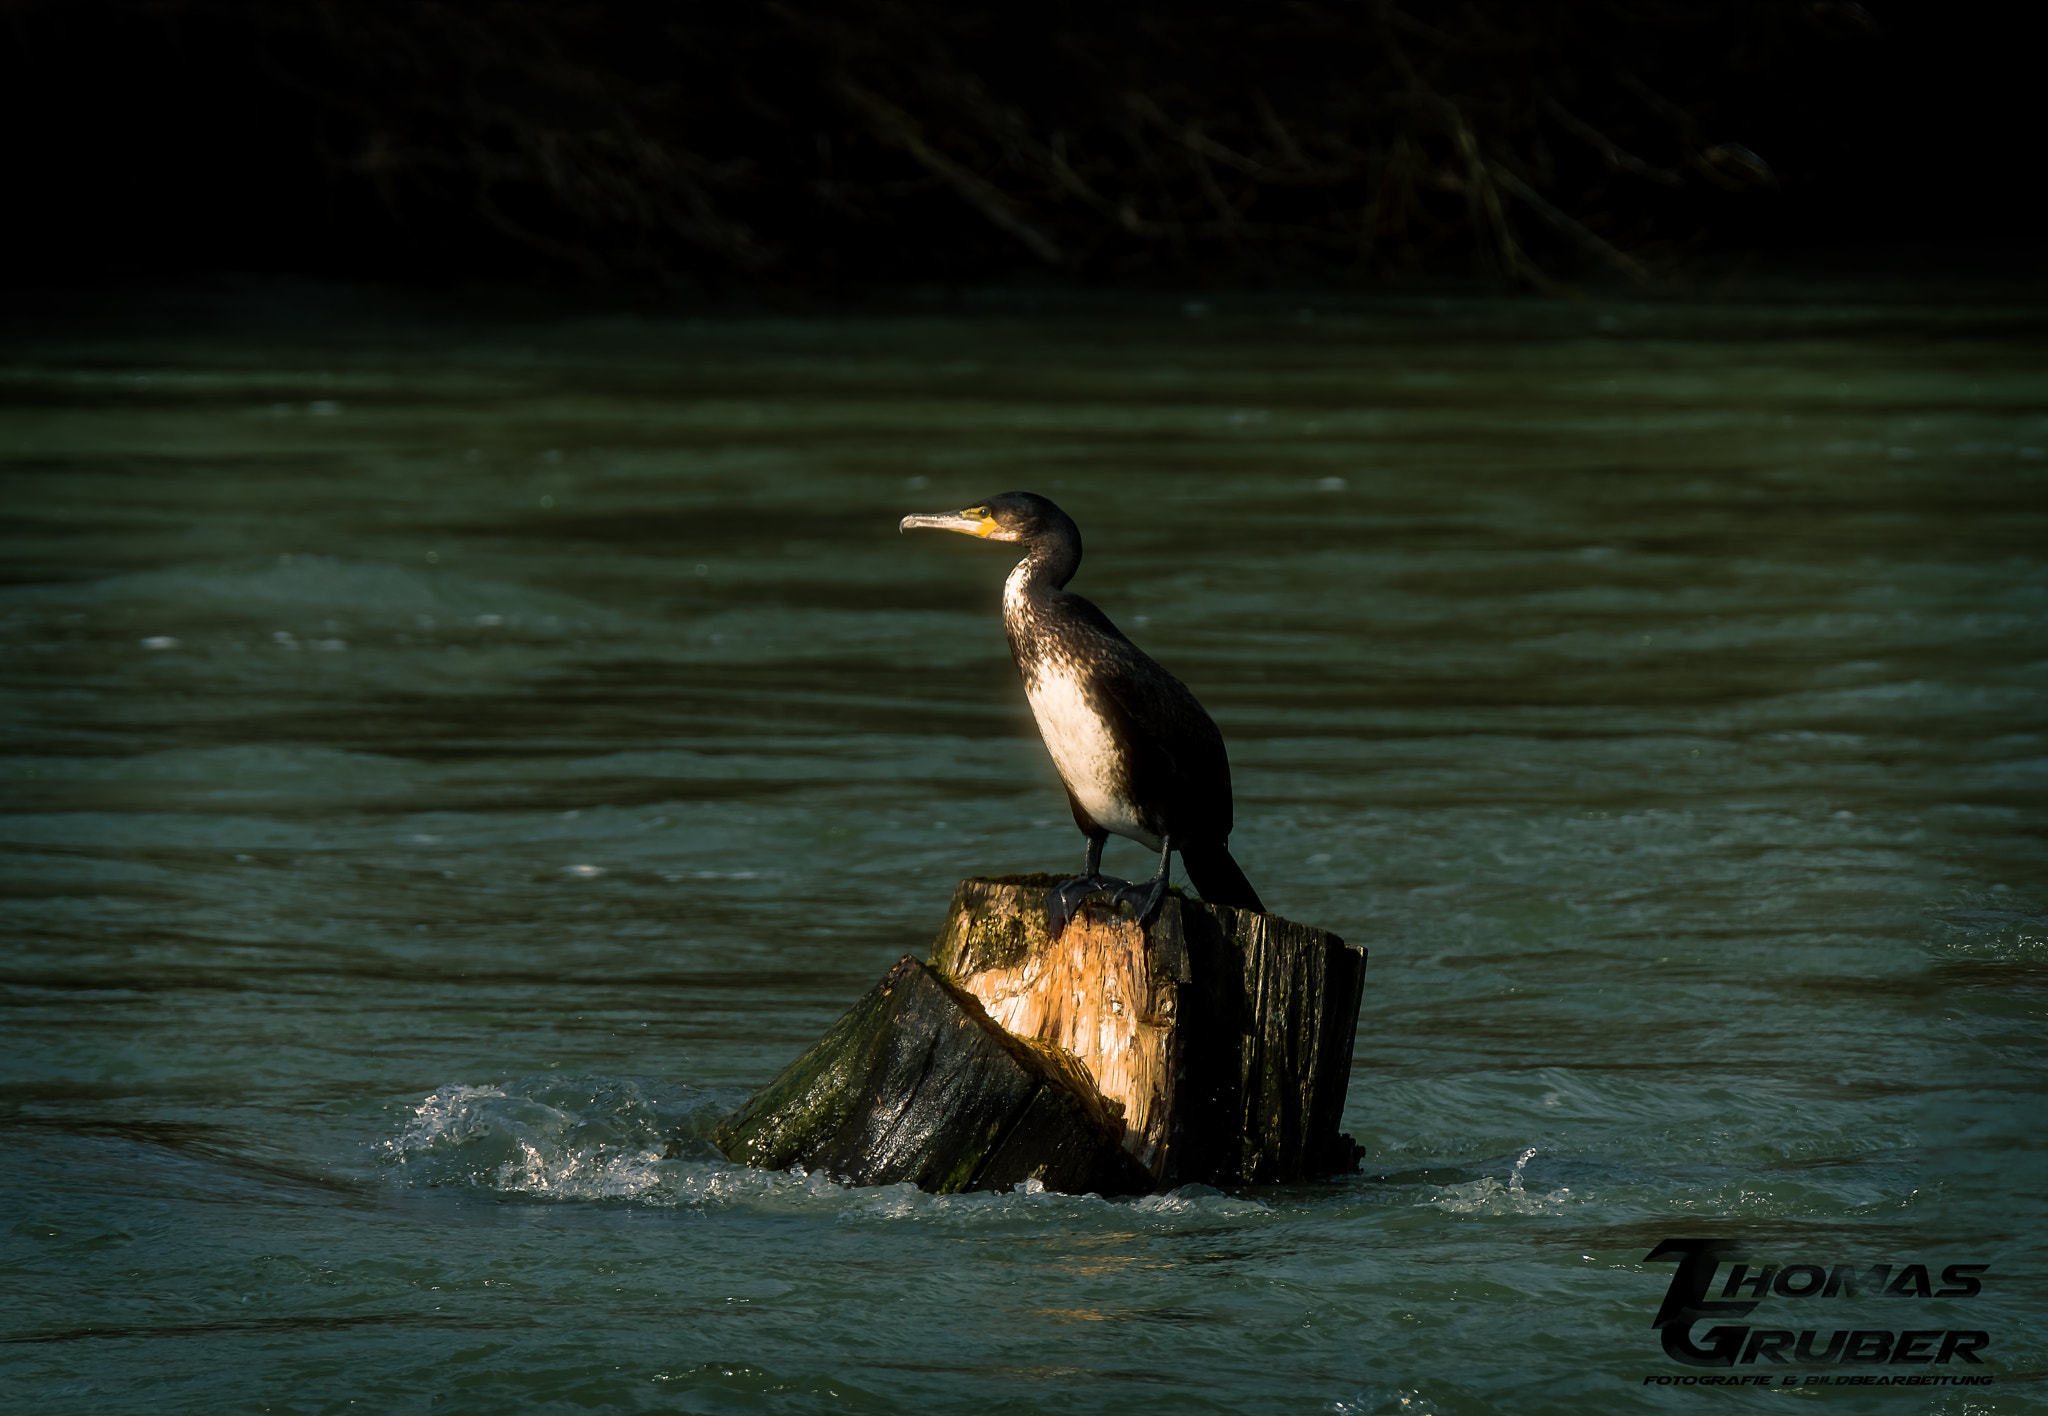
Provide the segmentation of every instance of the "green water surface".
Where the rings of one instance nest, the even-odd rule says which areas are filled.
[[[983,303],[832,317],[548,317],[285,287],[191,292],[14,320],[1,350],[0,1167],[0,1393],[36,1412],[645,1411],[1558,1413],[1704,1410],[1818,1399],[1848,1411],[2046,1410],[2048,809],[2048,305],[1892,291],[1725,305],[1439,299]],[[895,520],[1016,488],[1054,496],[1083,526],[1088,558],[1075,584],[1204,699],[1231,745],[1239,858],[1271,908],[1371,949],[1346,1125],[1366,1150],[1363,1173],[1299,1187],[1115,1201],[1034,1193],[937,1197],[733,1168],[695,1138],[811,1041],[903,953],[924,954],[958,877],[1078,867],[1081,842],[1025,709],[996,614],[1005,553],[963,538],[898,536]],[[1979,1297],[1769,1298],[1747,1322],[1774,1327],[1985,1330],[1985,1364],[1855,1367],[1854,1372],[1995,1376],[1993,1387],[1716,1392],[1677,1388],[1651,1322],[1674,1269],[1644,1255],[1687,1234],[1735,1237],[1773,1264],[1990,1263]],[[1107,864],[1141,876],[1147,853],[1117,842]],[[1760,1362],[1737,1374],[1852,1371]]]

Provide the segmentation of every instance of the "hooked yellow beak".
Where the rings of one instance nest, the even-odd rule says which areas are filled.
[[[911,529],[943,529],[986,539],[1000,530],[1000,525],[984,508],[976,507],[959,512],[906,516],[899,522],[899,531]]]

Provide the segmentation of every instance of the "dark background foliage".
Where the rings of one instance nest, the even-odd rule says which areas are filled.
[[[686,288],[1002,280],[1031,272],[1080,281],[1359,281],[1440,272],[1535,287],[1601,275],[1642,282],[1759,251],[1872,244],[2029,248],[2040,22],[2022,7],[1821,3],[1452,3],[1321,0],[1057,0],[1016,8],[925,0],[731,0],[727,3],[250,3],[246,0],[3,0],[9,280],[233,268],[403,279],[538,278]]]

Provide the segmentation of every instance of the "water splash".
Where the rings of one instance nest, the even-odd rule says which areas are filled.
[[[1272,1215],[1271,1205],[1197,1184],[1133,1200],[1059,1194],[1032,1178],[1009,1190],[932,1195],[909,1183],[861,1187],[821,1169],[759,1170],[728,1161],[709,1142],[713,1129],[739,1099],[641,1081],[548,1074],[496,1084],[442,1086],[413,1105],[399,1133],[375,1146],[376,1161],[404,1184],[426,1188],[455,1187],[534,1199],[624,1201],[659,1207],[719,1209],[733,1207],[817,1215],[852,1225],[910,1222],[972,1228],[1021,1220],[1060,1224],[1078,1212],[1103,1212],[1113,1204],[1124,1219],[1158,1231]]]
[[[1161,1216],[1240,1218],[1273,1213],[1272,1206],[1262,1200],[1233,1197],[1206,1184],[1190,1183],[1170,1192],[1146,1196],[1138,1200],[1135,1207],[1142,1214]]]
[[[1955,958],[2011,963],[2037,963],[2048,958],[2048,910],[2000,884],[1987,889],[1960,891],[1944,907],[1931,913],[1932,944],[1940,954]]]
[[[1347,1399],[1333,1400],[1325,1409],[1332,1416],[1432,1416],[1438,1408],[1419,1390],[1411,1388],[1386,1389],[1365,1387]]]
[[[1521,1150],[1512,1163],[1505,1183],[1491,1176],[1441,1187],[1420,1203],[1454,1214],[1532,1214],[1549,1212],[1573,1198],[1569,1187],[1562,1187],[1540,1196],[1526,1191],[1524,1184],[1526,1165],[1539,1151],[1533,1146]]]
[[[632,1080],[577,1078],[549,1074],[495,1085],[447,1084],[418,1102],[402,1134],[379,1145],[379,1158],[412,1185],[466,1187],[553,1198],[608,1199],[640,1197],[664,1184],[663,1161],[670,1148],[696,1138],[723,1108],[707,1107],[705,1097],[692,1091],[662,1095]]]

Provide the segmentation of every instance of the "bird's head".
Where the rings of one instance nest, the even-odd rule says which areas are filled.
[[[1073,530],[1073,522],[1048,499],[1027,492],[1013,492],[997,495],[958,511],[937,514],[905,516],[900,522],[899,530],[922,528],[949,530],[992,541],[1029,543],[1049,534],[1056,535]]]

